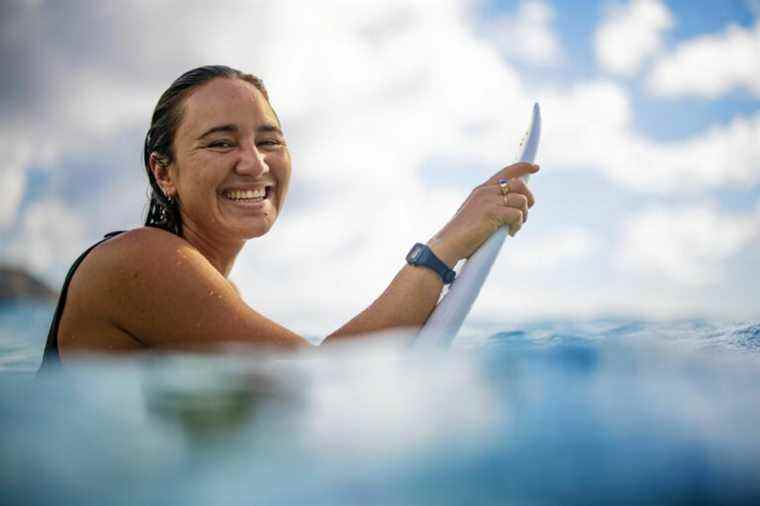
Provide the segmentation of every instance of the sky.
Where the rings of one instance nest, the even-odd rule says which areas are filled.
[[[508,240],[471,313],[471,322],[515,323],[544,318],[703,318],[736,320],[760,318],[760,120],[760,0],[490,1],[422,1],[122,2],[61,2],[6,0],[0,4],[0,157],[0,261],[25,266],[58,287],[75,256],[106,233],[142,225],[148,195],[141,150],[151,113],[160,94],[184,71],[204,64],[226,64],[262,77],[283,125],[293,158],[291,189],[282,215],[269,234],[246,244],[231,275],[251,307],[300,333],[329,333],[373,301],[402,266],[411,244],[427,241],[447,222],[472,189],[500,168],[513,163],[534,102],[540,103],[544,127],[537,161],[543,168],[529,183],[537,202],[520,234]]]

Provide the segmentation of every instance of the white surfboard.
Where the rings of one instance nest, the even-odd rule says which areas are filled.
[[[419,333],[414,343],[415,347],[447,348],[457,335],[495,261],[508,234],[507,227],[501,227],[468,259],[447,293],[439,302],[431,315]],[[517,161],[534,163],[539,143],[541,128],[540,106],[536,103],[533,108],[532,120],[526,136],[521,143]],[[527,183],[528,175],[520,178]]]

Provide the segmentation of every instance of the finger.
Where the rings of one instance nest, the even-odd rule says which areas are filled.
[[[509,193],[505,200],[506,200],[505,204],[510,207],[516,208],[521,210],[523,214],[523,222],[526,222],[528,218],[528,201],[527,197],[521,194],[515,193]]]
[[[517,210],[517,213],[519,213],[518,218],[509,225],[509,229],[508,231],[509,235],[513,237],[517,232],[521,229],[524,222],[524,216],[521,211]]]
[[[522,176],[535,173],[539,170],[539,166],[525,162],[520,162],[504,168],[498,172],[486,181],[485,185],[496,184],[501,179],[509,179],[518,178]]]
[[[522,224],[525,222],[521,220],[521,221],[516,222],[510,226],[509,231],[509,235],[513,237],[517,234],[522,227]]]
[[[527,206],[528,208],[532,207],[535,202],[535,200],[532,193],[524,182],[518,179],[509,180],[507,191],[509,195],[515,194],[518,195],[523,195],[527,200]],[[495,189],[498,194],[501,194],[502,190],[500,185],[496,184],[497,185],[481,186],[474,190],[491,192]]]
[[[519,179],[511,179],[508,185],[510,193],[516,193],[524,195],[528,200],[528,206],[529,208],[533,206],[535,202],[535,198],[525,182]]]
[[[515,207],[508,207],[503,205],[502,202],[501,210],[497,211],[502,225],[508,227],[508,232],[512,237],[521,229],[525,216],[522,210]]]
[[[523,220],[523,214],[521,210],[513,207],[502,206],[496,210],[501,226],[507,226],[511,232],[516,229],[519,230],[519,228],[522,224]]]
[[[520,209],[525,216],[528,210],[528,201],[527,197],[521,194],[515,193],[509,193],[506,198],[506,205],[513,208]]]
[[[521,229],[521,225],[520,225],[510,228],[509,232],[510,237],[514,237],[519,231]]]
[[[523,214],[523,222],[527,221],[528,213],[528,201],[527,197],[521,194],[515,193],[510,193],[507,195],[502,194],[504,193],[499,193],[498,196],[500,199],[502,206],[509,207],[521,210]]]

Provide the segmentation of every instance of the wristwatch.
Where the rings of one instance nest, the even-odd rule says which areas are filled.
[[[454,281],[456,274],[448,265],[439,259],[427,245],[420,243],[416,243],[411,249],[407,255],[406,260],[409,265],[426,267],[434,271],[438,274],[445,285]]]

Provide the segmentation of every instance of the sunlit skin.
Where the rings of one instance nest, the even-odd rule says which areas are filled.
[[[291,159],[280,124],[264,96],[250,83],[237,79],[217,78],[195,88],[184,101],[182,118],[173,142],[174,159],[165,164],[155,153],[150,158],[150,168],[165,194],[179,201],[183,226],[183,237],[150,226],[127,231],[92,250],[72,279],[58,334],[59,351],[64,362],[71,354],[86,352],[130,353],[146,349],[205,350],[230,342],[252,345],[257,349],[294,350],[311,347],[307,340],[248,306],[227,277],[245,242],[268,233],[282,210],[291,177]],[[498,227],[507,226],[512,234],[518,233],[534,200],[528,187],[515,178],[539,170],[535,165],[520,163],[503,168],[474,190],[445,226],[427,242],[436,255],[450,266],[472,254]],[[392,328],[420,328],[432,311],[444,286],[439,276],[429,269],[405,265],[375,302],[324,339],[325,345]],[[252,199],[252,192],[242,201],[238,192],[266,189],[263,200]],[[497,180],[511,177],[508,198],[503,196]],[[345,272],[346,277],[363,273]]]

